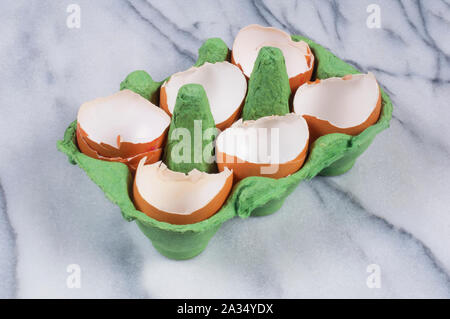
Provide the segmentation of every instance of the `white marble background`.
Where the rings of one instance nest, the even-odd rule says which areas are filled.
[[[0,9],[0,297],[59,297],[63,298],[96,297],[355,297],[359,298],[450,297],[450,107],[450,4],[448,0],[411,1],[377,0],[350,1],[201,1],[89,0],[36,1],[1,1]],[[390,94],[395,106],[391,128],[379,135],[350,172],[340,177],[315,179],[301,184],[277,214],[262,218],[236,219],[224,224],[201,255],[192,260],[180,262],[168,260],[157,253],[135,224],[123,221],[120,212],[78,167],[69,165],[65,156],[56,150],[56,145],[82,102],[117,91],[121,80],[132,70],[145,69],[158,80],[192,65],[198,48],[207,37],[220,36],[231,46],[234,36],[240,28],[251,23],[276,26],[291,33],[309,36],[360,69],[373,72]],[[66,8],[72,2],[81,6],[81,29],[66,28]],[[380,4],[382,29],[367,29],[367,6],[371,3]],[[81,289],[69,289],[66,285],[68,264],[78,264],[81,268]],[[378,264],[381,269],[381,289],[370,289],[366,284],[368,264]]]

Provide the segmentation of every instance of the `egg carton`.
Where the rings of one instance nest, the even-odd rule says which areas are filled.
[[[225,203],[219,211],[208,219],[193,224],[176,225],[158,221],[137,210],[132,201],[132,189],[133,179],[127,166],[121,163],[103,161],[91,158],[80,152],[76,142],[76,120],[65,131],[64,139],[57,143],[58,149],[67,155],[70,163],[76,164],[84,170],[94,183],[100,187],[108,199],[120,207],[123,217],[128,221],[135,221],[139,228],[150,240],[157,251],[171,259],[181,260],[195,257],[205,249],[209,241],[223,223],[235,217],[244,218],[269,215],[277,211],[282,205],[285,199],[301,181],[311,179],[317,175],[329,176],[340,175],[351,169],[359,155],[365,151],[378,133],[389,127],[393,108],[390,98],[381,87],[382,107],[378,121],[358,135],[354,136],[338,133],[328,134],[317,139],[309,148],[309,154],[302,168],[292,175],[279,179],[255,176],[245,178],[235,185]],[[357,69],[341,60],[325,48],[305,37],[292,35],[294,41],[305,41],[310,47],[315,57],[315,65],[311,81],[360,73]],[[199,58],[195,65],[198,66],[207,61],[212,63],[229,59],[228,49],[216,44],[224,42],[216,38],[208,41],[199,49]],[[153,82],[153,90],[156,92],[162,82]]]

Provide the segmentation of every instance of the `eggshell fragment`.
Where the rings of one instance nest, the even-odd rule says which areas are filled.
[[[228,168],[233,170],[236,181],[251,176],[262,176],[274,178],[281,178],[289,175],[295,172],[302,166],[307,154],[309,134],[307,123],[303,117],[292,113],[281,116],[271,116],[263,117],[257,120],[244,121],[240,120],[219,135],[216,141],[217,163],[220,172]]]
[[[217,62],[213,64],[207,62],[198,67],[193,67],[185,71],[174,74],[161,86],[160,97],[161,108],[171,116],[175,106],[178,91],[184,84],[194,83],[202,85],[206,92],[216,127],[222,130],[229,126],[239,117],[241,108],[247,91],[247,84],[246,79],[239,68],[228,62]]]
[[[113,162],[118,162],[126,164],[133,174],[135,172],[139,162],[143,157],[146,157],[146,161],[145,164],[150,164],[159,161],[162,154],[162,148],[160,148],[141,153],[137,155],[128,158],[114,157],[106,157],[101,155],[87,143],[85,139],[82,135],[80,130],[77,129],[76,133],[77,143],[82,153],[90,157],[101,160]]]
[[[312,141],[323,135],[334,133],[342,133],[351,135],[355,135],[359,134],[378,120],[381,109],[381,96],[379,86],[373,74],[369,72],[368,74],[347,75],[342,78],[330,78],[323,80],[318,80],[313,83],[308,83],[301,86],[297,91],[294,98],[293,105],[294,112],[301,115],[307,120],[310,131]]]
[[[151,217],[157,220],[173,224],[192,224],[206,219],[213,215],[220,209],[227,197],[232,187],[233,175],[232,171],[227,169],[220,173],[214,174],[210,174],[194,169],[188,174],[172,171],[162,162],[158,162],[150,165],[145,165],[145,157],[140,162],[137,169],[133,187],[133,197],[136,208]]]
[[[77,141],[81,151],[91,157],[102,160],[122,162],[128,165],[132,170],[136,168],[138,161],[145,156],[154,162],[160,159],[162,147],[171,118],[162,110],[141,96],[129,90],[125,89],[110,96],[84,103],[79,110],[77,120]]]
[[[127,89],[118,92],[110,96],[96,99],[92,101],[84,103],[80,108],[78,113],[77,122],[80,127],[91,141],[103,147],[96,150],[99,152],[116,152],[122,157],[126,157],[131,154],[136,154],[160,147],[164,139],[164,134],[170,123],[170,119],[165,112],[150,102],[139,95]]]
[[[291,39],[290,35],[283,31],[272,27],[265,27],[253,24],[241,29],[234,40],[232,51],[232,62],[241,68],[246,77],[249,78],[252,72],[259,50],[263,47],[267,46],[279,48],[283,53],[285,60],[291,90],[294,91],[302,84],[310,80],[313,71],[314,63],[314,57],[307,43],[303,41],[296,42]]]

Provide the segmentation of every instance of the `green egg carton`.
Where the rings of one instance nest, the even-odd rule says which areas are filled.
[[[382,101],[382,109],[378,122],[364,130],[361,134],[354,136],[338,133],[326,135],[319,138],[310,146],[309,155],[302,168],[292,175],[277,180],[265,177],[247,177],[234,186],[225,204],[215,215],[198,223],[186,225],[175,225],[158,221],[135,209],[131,197],[132,177],[127,166],[121,163],[101,161],[89,157],[80,152],[76,143],[76,120],[66,130],[63,140],[57,142],[58,149],[67,155],[70,162],[81,167],[87,174],[102,190],[108,199],[120,207],[123,217],[128,221],[135,221],[140,229],[151,241],[154,247],[163,255],[171,259],[183,260],[193,258],[205,249],[209,241],[223,223],[237,216],[244,218],[251,216],[262,216],[274,213],[281,207],[285,199],[302,180],[308,180],[317,175],[329,176],[342,174],[352,167],[357,157],[368,147],[379,132],[389,127],[393,108],[389,96],[381,89]],[[304,37],[292,36],[295,41],[303,40],[308,43],[314,54],[316,64],[313,78],[325,79],[331,77],[341,77],[347,74],[360,73],[356,69],[338,58],[321,46]],[[222,39],[208,39],[199,51],[199,58],[196,65],[200,65],[207,61],[212,63],[230,58],[228,49]],[[145,96],[153,96],[159,87],[155,86],[152,79],[135,73],[120,87],[141,91],[148,87]],[[133,78],[144,79],[149,83],[135,86],[132,82]]]

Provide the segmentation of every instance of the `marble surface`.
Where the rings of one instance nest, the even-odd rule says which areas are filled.
[[[3,1],[0,5],[0,147],[0,297],[25,298],[49,297],[66,298],[93,297],[147,298],[170,297],[273,297],[296,298],[308,297],[405,298],[450,298],[450,107],[450,3],[446,0],[420,1],[229,1],[152,1],[138,0],[116,1],[36,1]],[[192,66],[198,48],[207,37],[220,36],[230,45],[239,29],[251,23],[275,26],[294,34],[306,35],[362,70],[373,72],[392,98],[395,107],[391,127],[380,135],[346,175],[330,178],[318,178],[303,183],[289,196],[281,210],[272,216],[243,220],[235,219],[225,223],[201,255],[192,260],[180,262],[168,260],[157,253],[135,224],[123,221],[120,212],[78,167],[69,165],[65,156],[56,150],[56,145],[82,102],[117,91],[121,80],[132,70],[145,69],[157,80]],[[69,29],[66,25],[67,5],[78,3],[81,9],[81,29]],[[381,10],[381,29],[371,29],[366,26],[367,6],[376,2]],[[69,289],[66,284],[69,264],[78,264],[81,269],[81,289]],[[366,283],[370,263],[380,265],[381,288],[369,288]]]

